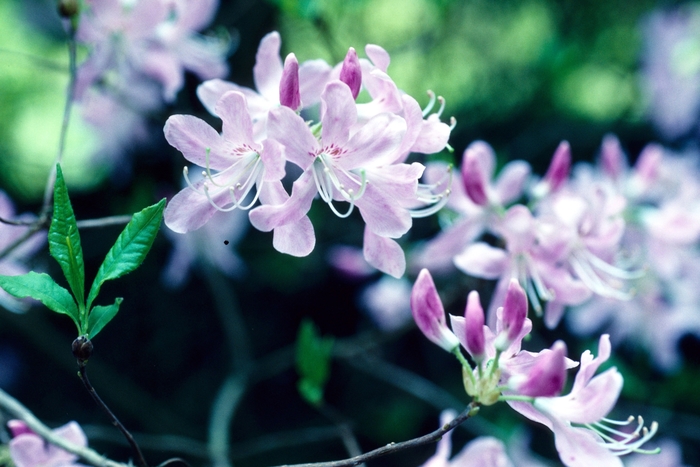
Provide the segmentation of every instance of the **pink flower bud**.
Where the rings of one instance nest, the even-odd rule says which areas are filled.
[[[285,60],[282,76],[280,81],[279,94],[280,104],[296,111],[301,107],[301,99],[299,85],[299,65],[295,55],[290,53]]]
[[[646,188],[650,185],[657,179],[663,156],[663,147],[658,144],[650,143],[644,147],[639,155],[634,168],[637,176]]]
[[[512,377],[508,384],[521,395],[533,397],[552,397],[557,395],[562,391],[566,378],[566,360],[565,360],[567,349],[564,341],[556,341],[550,350],[542,351],[537,357],[536,361],[529,371],[527,375],[522,375],[524,378]]]
[[[568,179],[571,163],[571,151],[569,143],[566,141],[562,141],[556,149],[547,172],[544,178],[549,185],[551,192],[557,191],[564,183]]]
[[[471,146],[465,150],[461,168],[463,184],[466,192],[470,199],[477,205],[484,206],[488,204],[488,198],[486,192],[486,187],[485,174],[483,173],[479,158],[480,153]]]
[[[453,351],[459,345],[459,341],[455,335],[447,328],[446,323],[444,309],[431,276],[427,269],[422,269],[417,278],[412,290],[410,303],[414,319],[417,325],[427,338],[449,352]]]
[[[14,419],[7,422],[7,426],[13,438],[18,436],[22,434],[33,434],[34,432],[27,426],[25,422],[21,420]]]
[[[528,306],[527,297],[524,291],[516,279],[512,279],[507,290],[505,301],[503,308],[503,329],[502,333],[505,333],[508,345],[516,339],[521,331],[527,315]]]
[[[624,162],[624,155],[619,140],[615,135],[607,134],[603,140],[601,150],[601,163],[603,172],[615,180],[619,178],[623,170]]]
[[[343,62],[343,63],[340,73],[340,80],[348,85],[352,93],[353,99],[356,99],[360,91],[362,79],[361,67],[355,49],[350,47]]]
[[[471,291],[468,296],[465,314],[465,337],[467,350],[476,362],[480,362],[484,356],[485,341],[484,332],[484,312],[480,302],[478,291]]]

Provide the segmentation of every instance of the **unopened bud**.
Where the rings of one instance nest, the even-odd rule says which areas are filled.
[[[355,49],[351,47],[345,57],[340,73],[339,79],[348,85],[352,93],[353,99],[356,99],[361,89],[362,77],[361,67]]]
[[[301,106],[301,99],[299,85],[299,66],[296,57],[293,53],[290,53],[285,60],[282,77],[280,83],[279,96],[281,105],[288,107],[295,111],[299,110]]]
[[[566,141],[562,141],[557,148],[552,158],[549,168],[544,178],[548,183],[551,191],[557,191],[565,182],[568,178],[571,162],[571,151],[569,143]]]
[[[461,173],[464,186],[466,193],[472,202],[480,206],[486,206],[488,203],[488,199],[485,176],[482,170],[482,165],[479,159],[484,156],[481,145],[474,143],[466,149],[463,157]]]
[[[72,344],[72,351],[75,358],[77,359],[79,363],[85,363],[91,357],[93,350],[93,344],[87,336],[83,335],[75,339]]]

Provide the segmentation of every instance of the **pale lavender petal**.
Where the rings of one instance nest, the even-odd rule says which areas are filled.
[[[224,39],[219,40],[211,37],[189,36],[182,39],[179,43],[177,49],[177,55],[184,68],[194,73],[201,79],[205,80],[224,77],[229,74],[229,68],[225,60],[225,56],[230,47],[229,43]]]
[[[215,107],[216,114],[222,119],[222,134],[225,139],[233,143],[237,146],[247,145],[253,147],[258,146],[254,143],[253,136],[253,125],[249,114],[245,97],[240,92],[234,91],[229,91],[220,98]]]
[[[454,456],[449,465],[452,467],[514,467],[514,465],[507,456],[505,446],[503,442],[493,437],[479,437],[469,442],[458,454]]]
[[[390,63],[390,57],[387,51],[378,45],[370,44],[365,45],[365,52],[367,56],[378,69],[385,73],[387,72],[388,67]]]
[[[418,247],[411,256],[410,263],[420,268],[427,268],[436,273],[445,273],[454,269],[454,265],[453,258],[460,252],[464,250],[467,245],[475,240],[483,231],[484,225],[482,220],[467,217],[459,220],[458,222],[441,232],[434,238],[423,245]]]
[[[377,269],[396,278],[402,277],[405,271],[406,265],[405,255],[400,245],[395,241],[389,238],[376,235],[367,227],[365,227],[363,246],[364,257],[368,263]]]
[[[611,352],[610,336],[608,334],[604,334],[599,337],[598,352],[597,357],[593,357],[590,351],[587,351],[583,353],[580,360],[581,364],[581,368],[577,374],[573,385],[572,392],[581,389],[586,386],[593,377],[601,364],[609,359]]]
[[[219,4],[219,0],[199,0],[191,1],[175,2],[178,9],[178,16],[177,21],[180,28],[191,31],[199,31],[211,24],[216,14]]]
[[[268,139],[263,142],[263,149],[260,155],[265,168],[263,179],[263,181],[268,182],[281,180],[285,175],[285,162],[283,146],[274,140]]]
[[[440,121],[438,117],[434,114],[423,120],[416,141],[411,147],[411,152],[430,154],[436,153],[442,150],[446,147],[451,131],[450,126]]]
[[[370,182],[366,187],[365,192],[361,198],[357,200],[355,204],[359,209],[362,216],[368,228],[378,235],[384,237],[398,238],[407,232],[410,228],[412,224],[412,219],[408,210],[401,207],[395,198]]]
[[[376,167],[393,163],[395,159],[395,152],[400,145],[406,131],[406,121],[398,116],[384,113],[374,117],[355,133],[345,146],[348,152],[338,159],[338,164],[349,170],[362,167]]]
[[[315,246],[315,233],[311,222],[307,215],[297,221],[284,225],[276,227],[273,231],[273,246],[277,251],[297,257],[301,257],[308,256],[313,250]]]
[[[274,31],[264,36],[261,41],[256,56],[256,63],[253,69],[254,81],[258,92],[267,99],[272,102],[277,102],[279,86],[283,71],[283,65],[279,54],[281,43],[281,38],[278,32]]]
[[[186,187],[174,196],[167,205],[164,211],[164,220],[166,225],[175,232],[183,234],[200,228],[212,217],[217,210],[209,201],[205,195],[196,191],[190,187]],[[228,190],[222,190],[219,194],[212,195],[212,199],[218,206],[223,207],[231,204],[231,199]],[[200,192],[204,182],[201,181],[194,185]]]
[[[349,88],[346,84],[339,81],[332,81],[326,85],[321,97],[323,102],[322,119],[322,139],[324,147],[335,145],[342,148],[348,143],[350,129],[355,123],[357,119],[357,114],[354,99]]]
[[[270,231],[281,226],[297,222],[307,214],[309,210],[314,197],[317,193],[312,173],[308,171],[303,173],[301,177],[294,182],[291,197],[282,204],[265,204],[251,210],[249,216],[251,223],[255,228],[264,232]]]
[[[499,174],[494,185],[494,190],[501,204],[506,205],[518,200],[522,195],[531,173],[531,167],[527,162],[521,161],[512,161],[505,165]]]
[[[213,115],[216,115],[215,110],[216,104],[221,97],[227,92],[232,91],[237,91],[241,92],[247,97],[251,94],[258,94],[248,88],[244,88],[234,83],[233,83],[219,79],[212,79],[204,82],[199,85],[196,92],[199,99],[207,110]],[[248,92],[243,91],[244,89]]]
[[[302,104],[307,107],[314,105],[320,102],[322,92],[330,79],[331,70],[331,66],[322,59],[307,61],[301,64],[299,70],[300,91]]]
[[[505,250],[493,247],[483,242],[478,242],[469,246],[461,253],[454,257],[454,263],[457,268],[470,275],[487,279],[498,279],[505,271],[511,262]]]
[[[537,398],[534,403],[535,407],[551,417],[576,423],[594,423],[607,416],[614,407],[619,397],[623,384],[623,378],[614,367],[596,376],[584,387],[577,390],[573,388],[571,393],[565,396],[550,398]],[[584,371],[583,366],[578,372]]]
[[[151,48],[148,52],[143,55],[142,69],[146,75],[160,82],[163,86],[163,97],[166,102],[172,102],[178,92],[184,84],[183,68],[181,62],[168,50]]]
[[[319,144],[306,123],[302,118],[290,109],[286,107],[279,107],[269,113],[267,124],[267,128],[268,138],[275,140],[285,147],[285,158],[305,170],[312,164],[317,153],[320,148]]]
[[[209,167],[215,170],[223,170],[230,166],[231,162],[226,145],[220,135],[208,124],[199,118],[188,115],[172,115],[166,122],[164,129],[165,138],[170,144],[181,152],[186,159],[202,167]]]
[[[622,461],[605,447],[601,445],[602,439],[591,431],[585,428],[572,427],[555,418],[552,429],[555,437],[555,445],[560,457],[562,463],[568,467],[623,467]]]

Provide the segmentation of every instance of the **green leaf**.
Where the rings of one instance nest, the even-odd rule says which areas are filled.
[[[45,306],[53,311],[67,315],[71,317],[80,331],[79,318],[79,312],[75,302],[69,291],[56,283],[49,275],[42,273],[29,272],[27,274],[15,276],[0,276],[0,287],[13,296],[19,298],[30,297],[43,303]]]
[[[304,320],[301,324],[297,338],[296,355],[296,365],[300,378],[297,387],[303,398],[312,405],[317,405],[321,403],[325,386],[330,374],[330,364],[333,338],[322,338],[312,321]]]
[[[158,203],[146,208],[135,214],[119,236],[105,258],[97,273],[90,290],[87,303],[88,309],[97,296],[101,287],[105,281],[115,279],[135,270],[144,260],[152,245],[161,225],[165,203],[165,198]]]
[[[56,165],[56,178],[54,192],[54,198],[53,215],[48,236],[49,246],[51,255],[60,265],[67,281],[79,307],[82,308],[84,304],[84,283],[85,279],[83,254],[75,216],[70,201],[60,165]]]
[[[87,333],[89,338],[92,339],[103,329],[106,324],[112,320],[119,310],[119,307],[123,300],[124,299],[120,297],[115,299],[114,304],[107,306],[96,306],[90,311],[88,321],[88,329]]]

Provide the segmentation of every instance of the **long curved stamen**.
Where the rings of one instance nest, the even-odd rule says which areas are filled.
[[[573,251],[569,258],[569,263],[576,274],[592,291],[602,296],[624,300],[630,300],[634,294],[634,290],[624,291],[614,285],[607,282],[600,277],[593,268],[590,261],[585,255],[578,251]]]
[[[617,421],[604,418],[600,421],[592,424],[585,424],[584,426],[597,433],[603,440],[602,444],[614,454],[618,456],[625,455],[633,452],[649,454],[656,453],[660,449],[650,450],[645,450],[639,448],[654,436],[658,430],[658,422],[651,422],[650,428],[644,427],[644,421],[642,417],[637,417],[637,426],[635,430],[631,432],[623,432],[608,425],[626,426],[635,421],[635,417],[631,416],[625,421]]]
[[[586,258],[592,265],[601,271],[613,277],[629,280],[642,278],[645,275],[646,271],[642,269],[636,270],[627,270],[616,267],[606,262],[587,250],[584,250],[583,253]]]
[[[440,104],[440,106],[439,110],[434,114],[438,117],[440,117],[443,112],[445,108],[446,102],[443,96],[438,96],[437,99]]]
[[[232,211],[238,207],[235,204],[227,208],[224,208],[216,204],[212,198],[209,192],[209,186],[205,183],[203,186],[204,193],[210,205],[219,211],[224,212],[228,212]],[[228,189],[231,190],[231,188]]]
[[[425,117],[428,115],[434,106],[436,101],[436,97],[435,93],[431,90],[428,90],[427,93],[428,94],[430,99],[429,102],[423,110],[422,112],[422,116]]]
[[[417,201],[428,205],[423,208],[409,209],[412,218],[420,218],[429,216],[437,212],[445,206],[451,193],[452,173],[452,165],[447,167],[447,172],[436,184],[418,184],[417,195]],[[434,191],[443,186],[447,186],[444,190],[438,193]]]
[[[312,174],[318,191],[321,198],[330,208],[334,214],[341,218],[346,218],[353,212],[356,200],[360,198],[364,195],[368,182],[365,171],[360,169],[360,181],[356,179],[357,175],[344,169],[334,166],[327,161],[324,153],[320,153],[316,158],[312,166]],[[350,204],[346,212],[342,213],[337,210],[333,203],[334,199],[333,197],[334,189]],[[353,188],[347,188],[339,179],[334,169],[337,169],[350,180],[359,186],[359,190],[357,194]]]
[[[246,205],[241,205],[239,199],[242,201],[246,198],[254,186],[258,186],[262,180],[264,172],[264,166],[262,166],[260,157],[258,158],[254,164],[247,179],[243,184],[239,183],[235,184],[235,189],[243,189],[243,192],[237,197],[235,196],[234,187],[230,187],[231,196],[235,206],[243,210],[248,210],[256,203],[260,195],[260,191],[256,189],[256,193],[251,202]]]

